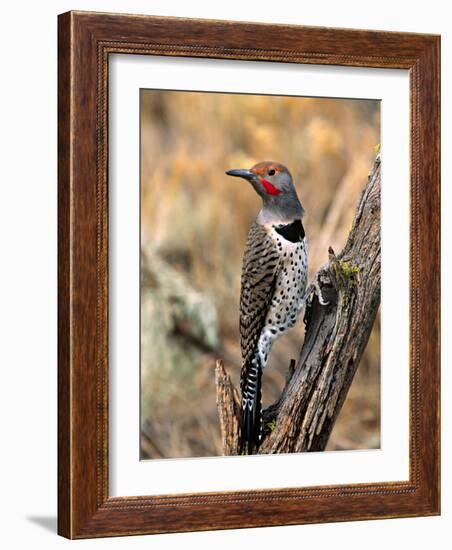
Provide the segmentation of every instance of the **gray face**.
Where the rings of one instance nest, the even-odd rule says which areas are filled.
[[[283,194],[294,192],[296,193],[293,183],[291,174],[286,170],[281,172],[277,172],[274,170],[269,170],[267,174],[265,174],[264,179],[269,182],[277,189]],[[259,186],[263,189],[262,185]]]
[[[264,222],[275,220],[290,220],[301,218],[303,214],[303,209],[298,198],[297,193],[292,180],[292,176],[285,166],[271,161],[266,161],[257,164],[249,170],[240,169],[227,171],[226,174],[231,176],[240,177],[250,182],[257,193],[262,199],[263,205],[262,211],[259,215],[259,219]]]

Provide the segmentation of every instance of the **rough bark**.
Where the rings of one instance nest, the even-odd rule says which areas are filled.
[[[309,289],[305,319],[306,327],[305,340],[296,364],[291,363],[286,384],[278,401],[263,411],[263,438],[259,453],[281,453],[324,450],[349,389],[371,332],[380,301],[380,156],[378,155],[366,186],[359,201],[350,233],[344,249],[337,256],[330,247],[328,253],[329,262],[318,271]],[[224,368],[222,361],[218,361],[216,369],[217,402],[225,456],[237,454],[238,444],[240,407],[239,396]],[[328,305],[321,305],[318,295],[319,291],[324,301],[328,301]]]
[[[223,453],[226,455],[232,455],[237,454],[238,439],[239,433],[239,428],[240,404],[239,395],[226,371],[222,360],[217,360],[215,373],[215,377],[217,394],[217,405],[220,423],[220,427],[223,441]]]

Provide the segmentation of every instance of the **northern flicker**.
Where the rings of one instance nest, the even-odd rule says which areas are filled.
[[[226,171],[227,175],[243,178],[249,182],[262,200],[262,208],[250,228],[244,252],[241,280],[240,309],[240,334],[242,358],[241,383],[241,409],[239,454],[252,454],[259,449],[262,432],[261,393],[261,377],[268,360],[271,347],[275,340],[295,325],[299,314],[303,308],[307,278],[307,242],[302,222],[304,211],[299,199],[289,170],[281,163],[265,161],[257,164],[249,170],[240,169]]]

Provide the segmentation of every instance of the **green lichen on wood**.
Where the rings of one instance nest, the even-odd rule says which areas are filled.
[[[273,432],[276,426],[276,421],[277,420],[273,419],[270,421],[265,423],[265,428]]]
[[[347,281],[349,288],[358,284],[359,280],[360,268],[349,263],[341,260],[339,264],[342,274]]]

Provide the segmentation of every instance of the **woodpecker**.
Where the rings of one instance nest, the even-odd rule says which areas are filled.
[[[239,454],[253,454],[259,450],[262,434],[261,375],[268,361],[270,351],[274,341],[295,325],[304,304],[307,279],[307,241],[302,221],[304,210],[299,199],[289,170],[279,162],[265,161],[257,164],[250,169],[237,169],[225,171],[227,175],[246,179],[262,199],[262,207],[249,230],[244,252],[241,279],[240,306],[240,338],[242,358],[241,381],[241,408]]]

